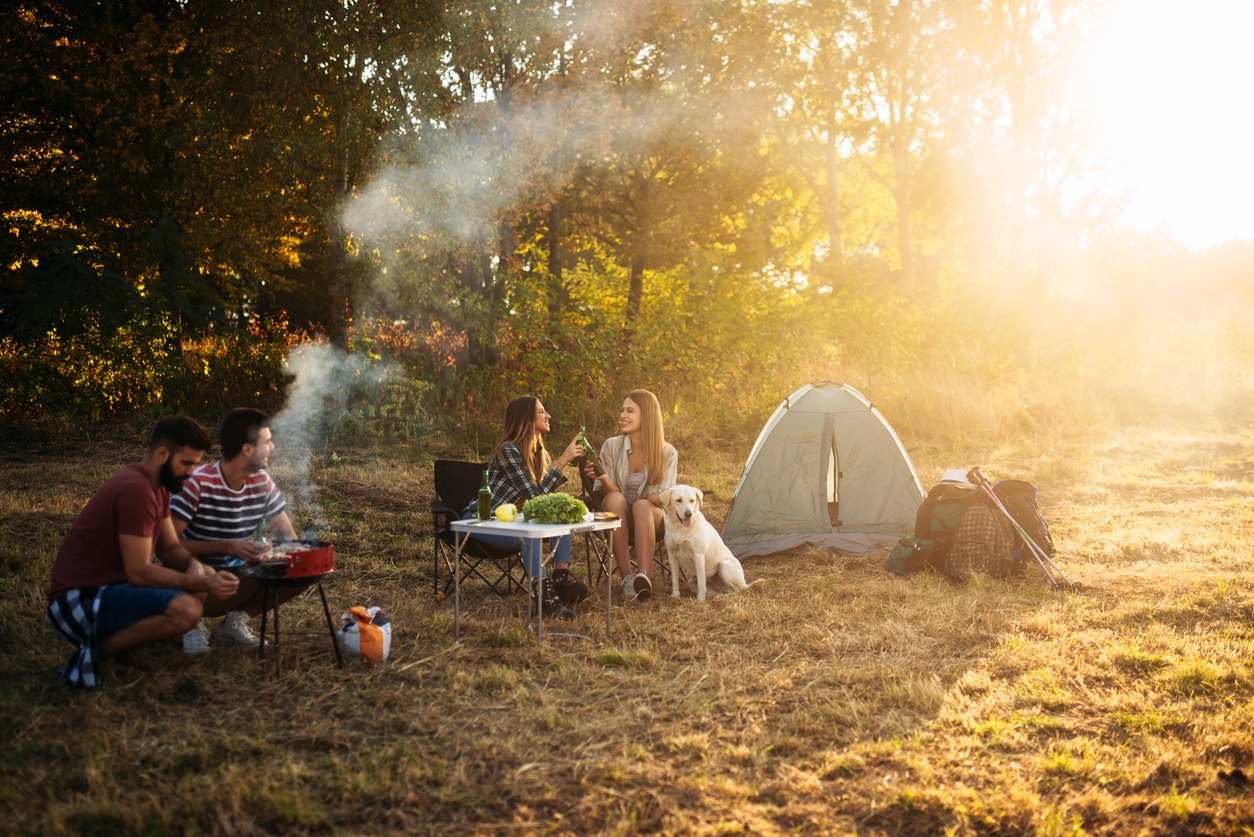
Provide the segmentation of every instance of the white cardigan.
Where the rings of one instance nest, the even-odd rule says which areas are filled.
[[[606,439],[600,451],[601,464],[620,491],[625,491],[627,476],[629,472],[628,457],[631,452],[630,437],[624,433]],[[645,483],[640,492],[639,499],[661,492],[675,485],[677,481],[677,452],[671,444],[664,442],[664,472],[656,479],[648,473],[648,465],[645,465]],[[597,480],[594,489],[599,492],[604,492],[603,481]]]

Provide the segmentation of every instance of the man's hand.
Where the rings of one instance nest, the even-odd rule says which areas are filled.
[[[232,556],[236,557],[251,563],[255,563],[263,552],[265,548],[265,544],[249,539],[239,539],[227,541],[228,546],[227,553]]]
[[[239,579],[231,573],[223,572],[216,572],[208,577],[208,592],[211,598],[222,600],[228,599],[237,591],[239,584]]]

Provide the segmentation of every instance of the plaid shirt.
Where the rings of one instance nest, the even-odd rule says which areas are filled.
[[[46,621],[66,638],[76,649],[71,656],[67,665],[58,669],[59,676],[68,684],[92,688],[100,684],[100,679],[96,670],[96,626],[105,587],[68,590],[52,601],[46,610]]]
[[[489,485],[492,495],[491,507],[494,511],[500,504],[511,503],[520,507],[527,500],[540,495],[551,493],[559,486],[566,482],[566,477],[557,466],[550,467],[537,487],[527,469],[522,454],[514,444],[505,444],[498,455],[489,463]],[[468,504],[462,515],[463,520],[477,518],[477,497]]]

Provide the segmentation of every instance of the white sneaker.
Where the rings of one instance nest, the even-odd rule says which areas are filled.
[[[248,647],[256,647],[260,644],[260,640],[250,629],[247,623],[248,616],[240,611],[233,611],[227,613],[222,622],[213,633],[214,638],[226,644],[236,644]]]
[[[183,651],[190,655],[199,655],[210,651],[210,638],[208,629],[202,618],[193,629],[183,635]]]
[[[647,600],[651,596],[652,588],[651,581],[648,576],[643,573],[637,573],[633,579],[633,585],[635,590],[636,598],[641,601]]]
[[[622,589],[625,599],[630,600],[635,598],[637,594],[634,585],[634,576],[628,576],[623,579]]]

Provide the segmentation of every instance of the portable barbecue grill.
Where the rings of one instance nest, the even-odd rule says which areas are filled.
[[[321,579],[334,570],[334,553],[333,544],[316,540],[279,541],[272,544],[265,560],[239,572],[241,577],[250,578],[262,587],[261,643],[258,647],[258,659],[264,659],[267,614],[273,607],[274,645],[277,651],[279,644],[279,590],[286,588],[297,588],[316,585],[338,665],[343,665]],[[278,662],[276,653],[276,672]]]
[[[241,576],[257,579],[300,578],[325,575],[334,569],[334,551],[333,544],[315,540],[295,540],[293,541],[279,541],[272,544],[268,553],[269,557],[259,563],[241,572]]]

